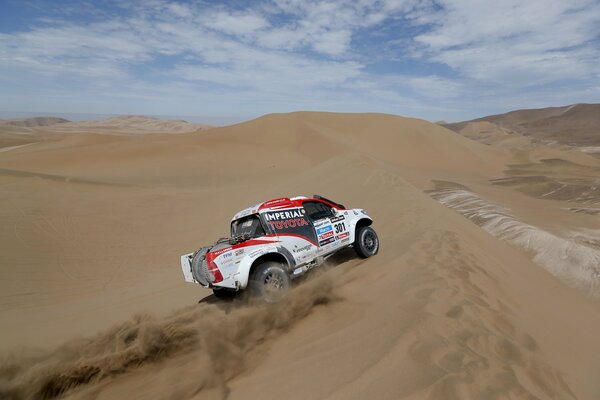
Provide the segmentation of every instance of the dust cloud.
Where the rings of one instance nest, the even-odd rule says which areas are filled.
[[[269,340],[279,335],[312,311],[314,307],[327,304],[337,299],[330,275],[320,274],[295,288],[285,299],[276,304],[261,304],[256,301],[241,300],[230,304],[200,304],[181,309],[162,319],[147,315],[138,315],[93,337],[77,339],[51,350],[41,351],[25,349],[6,355],[0,363],[0,398],[14,400],[59,398],[78,387],[89,388],[104,381],[136,370],[144,366],[163,362],[171,358],[180,357],[175,366],[169,366],[173,377],[185,369],[185,375],[193,379],[178,379],[170,385],[170,398],[188,397],[205,389],[215,389],[224,397],[228,394],[227,381],[245,370],[252,357],[256,357],[268,344]]]

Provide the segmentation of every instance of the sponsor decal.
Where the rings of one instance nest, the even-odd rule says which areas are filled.
[[[257,256],[263,252],[262,250],[257,250],[252,252],[248,255],[251,257],[253,257]]]
[[[289,198],[277,198],[279,199],[274,199],[266,202],[261,206],[265,207],[269,207],[278,204],[282,203],[286,203],[290,201]]]
[[[319,240],[327,239],[327,238],[331,237],[335,236],[334,235],[333,231],[329,230],[331,231],[326,232],[323,234],[319,235]]]
[[[234,255],[230,252],[222,254],[223,259],[227,259],[233,256]]]
[[[341,240],[349,236],[349,233],[347,232],[345,232],[341,234],[336,237],[337,240]]]
[[[272,221],[286,220],[302,218],[303,219],[306,210],[298,208],[300,209],[289,210],[287,211],[269,212],[265,214],[265,218],[267,222]]]
[[[284,220],[268,221],[269,226],[273,229],[277,229],[277,230],[293,228],[304,226],[308,226],[309,225],[305,218],[292,218],[294,219]]]
[[[235,256],[239,256],[242,255],[245,251],[244,249],[240,249],[236,251],[235,252]]]
[[[329,219],[331,223],[334,223],[345,219],[346,218],[342,215],[338,215],[340,216],[333,217]]]
[[[264,219],[269,228],[270,231],[277,235],[282,235],[289,234],[296,236],[303,237],[312,242],[317,242],[317,236],[311,222],[306,218],[304,209],[296,207],[297,208],[290,208],[279,211],[271,211],[264,213]]]
[[[341,222],[334,225],[335,229],[335,233],[338,234],[346,230],[344,222]]]
[[[335,239],[334,237],[330,237],[330,238],[320,241],[319,242],[319,246],[324,246],[333,242]]]
[[[317,229],[317,234],[320,235],[326,232],[331,231],[332,231],[332,226],[330,225],[323,227],[319,229]]]
[[[320,226],[330,223],[326,220],[320,220],[316,222],[315,221],[314,226],[315,228],[322,227]]]
[[[310,243],[309,245],[304,246],[299,248],[293,249],[294,254],[295,253],[298,253],[309,250],[311,247]]]
[[[211,252],[214,256],[215,258],[231,250],[232,249],[231,247],[227,247],[227,248],[222,249]]]
[[[341,243],[346,243],[350,241],[350,238],[346,238],[342,240]]]

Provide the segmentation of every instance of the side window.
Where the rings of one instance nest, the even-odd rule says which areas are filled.
[[[324,203],[320,202],[310,201],[312,202],[304,202],[303,205],[307,216],[308,215],[310,219],[314,221],[325,218],[333,216],[333,211],[331,207]]]
[[[259,237],[265,235],[265,232],[258,217],[255,213],[254,215],[246,216],[232,222],[231,227],[231,236],[234,237],[245,235],[247,235],[252,238]]]

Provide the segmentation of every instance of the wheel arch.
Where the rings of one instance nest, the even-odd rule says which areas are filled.
[[[272,261],[277,262],[283,264],[285,269],[290,273],[293,268],[295,264],[294,260],[292,256],[286,249],[279,247],[278,246],[277,251],[270,251],[266,253],[262,254],[248,264],[246,264],[247,272],[244,272],[239,278],[241,288],[246,288],[248,284],[251,275],[257,266],[265,262]]]
[[[261,264],[270,261],[278,262],[284,264],[284,266],[289,267],[289,262],[283,254],[279,252],[271,252],[262,255],[253,261],[250,267],[249,273],[249,277],[260,263]]]
[[[368,226],[372,225],[373,221],[372,219],[367,217],[364,217],[360,219],[354,224],[354,229],[351,230],[351,243],[355,243],[354,242],[356,238],[356,233],[360,228],[364,226]]]
[[[355,226],[355,230],[359,229],[359,228],[364,226],[368,226],[372,225],[373,222],[372,219],[368,218],[360,218],[362,219],[358,220]]]

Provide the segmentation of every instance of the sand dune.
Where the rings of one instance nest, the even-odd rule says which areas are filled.
[[[539,197],[493,181],[519,175],[517,170],[561,180],[586,175],[590,181],[598,178],[596,159],[545,147],[516,149],[507,142],[483,144],[422,120],[375,114],[294,113],[270,115],[237,125],[178,134],[143,135],[104,135],[104,128],[72,126],[68,135],[0,153],[0,210],[1,276],[0,314],[2,318],[0,376],[0,397],[20,399],[46,398],[186,398],[335,399],[364,398],[443,399],[486,398],[595,399],[598,393],[600,306],[585,290],[574,289],[539,265],[539,242],[522,237],[528,248],[512,242],[511,228],[495,236],[424,192],[443,180],[465,186],[489,203],[477,205],[501,215],[573,244],[571,255],[594,239],[600,216],[568,209],[594,207],[573,198]],[[374,217],[383,248],[373,259],[359,260],[350,251],[331,261],[329,268],[298,286],[286,302],[272,306],[215,303],[210,293],[182,282],[177,256],[227,234],[229,217],[238,210],[268,198],[317,192],[353,207],[365,207]],[[568,278],[579,274],[577,260],[547,255]],[[583,278],[594,288],[598,278],[592,274]]]
[[[456,210],[492,234],[527,249],[535,252],[534,261],[574,286],[581,287],[594,296],[600,296],[600,251],[582,234],[577,235],[572,239],[558,236],[516,219],[507,208],[489,202],[462,186],[444,182],[441,187],[430,192],[432,197],[449,207]]]
[[[179,133],[192,132],[203,129],[207,129],[211,126],[200,124],[196,124],[181,120],[163,120],[155,117],[137,116],[118,116],[96,121],[72,122],[58,126],[54,126],[53,132],[69,133],[70,132],[84,132],[105,133],[129,135],[134,134],[142,134]]]
[[[96,121],[72,122],[62,118],[46,117],[39,117],[24,119],[0,120],[0,151],[6,152],[21,146],[44,142],[51,142],[64,139],[64,136],[88,135],[93,134],[103,136],[107,135],[128,137],[133,136],[176,134],[195,132],[211,128],[209,125],[189,123],[182,120],[164,120],[152,117],[136,116],[120,116]]]
[[[33,127],[48,126],[61,123],[67,123],[71,121],[63,118],[51,117],[30,117],[32,118],[14,119],[0,119],[0,127],[4,126],[19,127]]]
[[[443,125],[457,132],[461,130],[475,122],[488,122],[500,127],[520,134],[538,141],[555,142],[572,146],[597,146],[600,142],[600,104],[576,104],[567,106],[513,111],[503,114],[488,116],[469,121]]]

